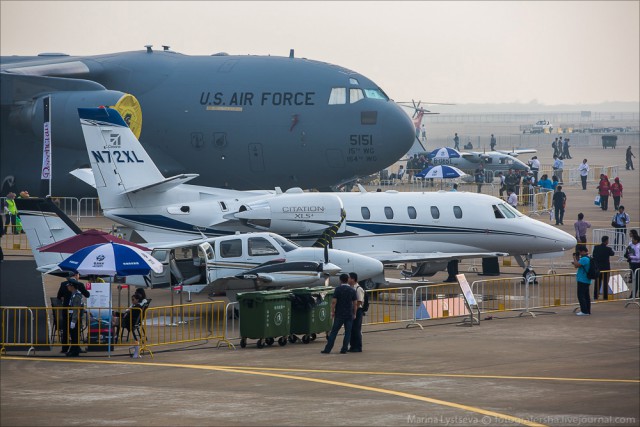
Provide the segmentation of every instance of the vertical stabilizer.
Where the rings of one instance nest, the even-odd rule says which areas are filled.
[[[51,268],[64,260],[66,256],[60,253],[52,252],[40,252],[38,248],[66,239],[82,232],[50,199],[30,198],[16,198],[16,205],[19,210],[23,228],[27,236],[28,240],[38,268],[48,266]]]
[[[101,205],[104,210],[132,206],[127,193],[132,189],[161,182],[165,179],[140,143],[117,111],[109,108],[78,108],[81,124]]]

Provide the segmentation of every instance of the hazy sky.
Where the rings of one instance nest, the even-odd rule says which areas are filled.
[[[534,100],[547,104],[594,103],[609,101],[640,101],[640,71],[639,62],[640,18],[639,1],[495,2],[301,2],[292,1],[280,2],[178,2],[130,1],[104,2],[54,1],[38,2],[1,0],[0,51],[2,55],[32,55],[43,52],[62,52],[74,55],[89,55],[143,49],[144,44],[170,45],[173,50],[187,54],[206,55],[222,51],[232,54],[266,54],[285,56],[294,47],[296,56],[334,63],[357,71],[372,79],[397,101],[416,99],[435,102],[473,103],[530,102]]]

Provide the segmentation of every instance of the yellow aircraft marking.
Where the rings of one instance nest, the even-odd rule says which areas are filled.
[[[253,370],[239,368],[199,365],[187,365],[168,363],[131,362],[111,361],[79,360],[39,358],[2,357],[1,360],[23,360],[51,362],[84,363],[122,365],[152,366],[183,368],[217,371],[264,376],[286,379],[304,381],[355,389],[397,396],[400,397],[458,409],[470,412],[474,412],[485,416],[533,427],[544,427],[545,425],[510,415],[475,407],[413,394],[386,389],[342,382],[268,372],[260,372]]]
[[[207,106],[206,109],[208,111],[236,111],[241,112],[243,111],[243,107],[233,107],[215,106]]]

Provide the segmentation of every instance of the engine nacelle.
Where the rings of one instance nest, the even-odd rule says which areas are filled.
[[[51,133],[55,145],[73,148],[84,147],[84,141],[78,115],[78,108],[95,108],[101,106],[115,106],[122,98],[129,96],[123,92],[108,90],[97,90],[95,91],[64,91],[51,93]],[[13,107],[9,117],[10,124],[24,132],[31,132],[35,135],[43,135],[44,111],[43,100],[45,96],[40,96],[29,102],[24,103],[17,107]]]
[[[313,235],[320,234],[328,228],[340,222],[343,209],[342,199],[334,195],[321,193],[288,192],[269,198],[244,204],[235,215],[244,225],[263,231],[267,231],[287,235]],[[343,231],[346,226],[343,220],[340,231]]]

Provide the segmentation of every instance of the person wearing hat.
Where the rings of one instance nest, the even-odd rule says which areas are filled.
[[[613,185],[612,183],[610,187],[610,192],[614,202],[614,207],[616,211],[618,210],[620,205],[620,201],[622,197],[623,187],[620,181],[619,177],[615,177]]]
[[[625,212],[625,208],[622,204],[618,208],[618,212],[613,216],[611,225],[616,229],[616,233],[614,243],[614,250],[618,251],[625,246],[625,238],[627,230],[627,226],[630,222],[630,216]]]
[[[68,314],[69,321],[68,325],[69,343],[69,348],[66,354],[70,357],[78,357],[81,351],[80,348],[82,324],[82,316],[84,304],[82,295],[77,285],[77,282],[69,280],[66,285],[71,295]]]
[[[333,296],[331,306],[331,315],[334,320],[332,328],[325,347],[320,353],[326,354],[330,353],[334,345],[338,333],[343,325],[345,330],[342,346],[340,353],[346,355],[350,342],[353,322],[356,317],[357,309],[358,308],[356,291],[348,284],[349,275],[343,272],[340,276],[340,285],[336,287]]]

